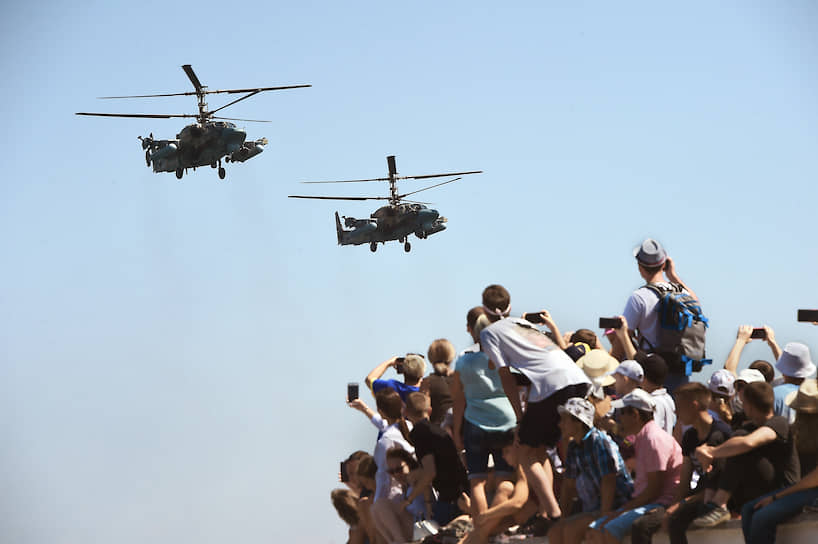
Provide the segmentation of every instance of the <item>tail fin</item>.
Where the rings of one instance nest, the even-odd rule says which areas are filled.
[[[337,235],[337,240],[339,245],[342,245],[343,231],[340,220],[338,212],[336,210],[335,214],[335,218]]]

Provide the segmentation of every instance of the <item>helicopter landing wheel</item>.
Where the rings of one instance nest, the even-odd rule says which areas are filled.
[[[149,168],[151,166],[151,162],[150,151],[148,150],[146,150],[145,155],[146,163]]]
[[[224,180],[226,175],[226,171],[223,167],[219,167],[218,171],[218,175],[220,179]]]
[[[370,242],[370,248],[371,252],[376,252],[377,248],[377,243],[375,242]]]
[[[408,253],[411,249],[411,245],[409,241],[406,241],[404,245],[404,251]]]
[[[216,169],[219,165],[217,161],[213,161],[210,166],[212,167],[210,168]]]
[[[182,179],[183,175],[183,169],[179,168],[175,172],[177,179]]]

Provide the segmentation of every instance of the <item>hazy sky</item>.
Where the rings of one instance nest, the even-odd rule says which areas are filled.
[[[687,2],[674,7],[637,3],[355,2],[230,3],[202,2],[43,2],[6,5],[0,24],[2,148],[6,150],[0,197],[0,541],[14,543],[261,543],[293,541],[344,543],[347,531],[328,503],[340,460],[356,449],[372,450],[376,435],[364,418],[344,405],[345,388],[392,354],[421,351],[440,336],[466,347],[465,314],[489,282],[508,286],[515,314],[547,307],[564,330],[594,326],[598,317],[620,313],[631,290],[641,285],[630,250],[648,235],[663,242],[711,320],[707,351],[721,364],[741,323],[773,325],[781,344],[800,339],[818,353],[818,328],[795,323],[796,308],[817,307],[815,222],[818,170],[818,7],[812,2]],[[74,111],[195,113],[194,97],[101,102],[94,97],[192,90],[180,66],[189,62],[210,89],[312,83],[314,88],[262,94],[224,111],[228,116],[270,119],[272,124],[247,124],[248,138],[268,137],[266,152],[242,165],[228,165],[226,182],[207,167],[178,180],[146,168],[137,136],[174,137],[184,121],[78,118]],[[333,212],[365,218],[378,203],[288,201],[287,194],[386,195],[386,185],[302,186],[297,181],[384,176],[388,154],[395,154],[401,175],[481,168],[486,173],[422,194],[449,219],[449,230],[413,244],[410,255],[394,242],[371,254],[368,248],[336,246]],[[770,352],[757,343],[750,346],[741,366]],[[211,109],[230,101],[211,95]],[[403,192],[424,186],[406,181]]]

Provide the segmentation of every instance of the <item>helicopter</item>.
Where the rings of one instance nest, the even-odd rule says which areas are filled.
[[[196,123],[185,126],[175,139],[154,139],[152,132],[146,137],[139,136],[147,165],[155,172],[175,172],[177,179],[181,179],[187,169],[208,165],[217,170],[219,178],[223,180],[227,174],[221,162],[243,162],[261,153],[268,140],[264,138],[246,142],[246,132],[229,121],[266,122],[270,121],[221,117],[213,114],[241,101],[266,91],[311,87],[309,84],[272,87],[217,90],[210,90],[200,82],[191,65],[187,64],[181,67],[190,80],[195,90],[186,92],[144,95],[99,97],[104,99],[145,98],[179,96],[197,96],[199,114],[132,114],[79,112],[75,115],[90,116],[162,119],[177,118],[196,118]],[[243,96],[214,110],[208,110],[205,95],[218,93],[239,94]]]
[[[460,176],[481,173],[483,171],[474,171],[434,174],[415,176],[397,176],[395,156],[391,155],[387,157],[388,169],[388,177],[367,179],[336,181],[310,181],[301,183],[351,183],[381,181],[389,181],[390,197],[343,197],[290,195],[289,198],[330,200],[388,200],[388,205],[380,207],[366,219],[359,219],[343,216],[343,227],[337,210],[335,216],[337,239],[339,245],[359,245],[368,243],[371,251],[376,252],[378,242],[396,241],[403,243],[405,252],[409,253],[412,247],[407,237],[414,233],[417,238],[422,239],[446,229],[447,218],[440,216],[439,211],[427,207],[425,203],[405,200],[405,197],[459,180]],[[397,188],[397,180],[410,179],[426,179],[450,176],[459,176],[450,180],[404,194],[399,194]]]

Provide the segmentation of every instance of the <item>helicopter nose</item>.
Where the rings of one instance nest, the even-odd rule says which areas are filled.
[[[424,209],[419,211],[419,215],[422,222],[427,224],[435,221],[439,216],[439,211],[432,209]]]

